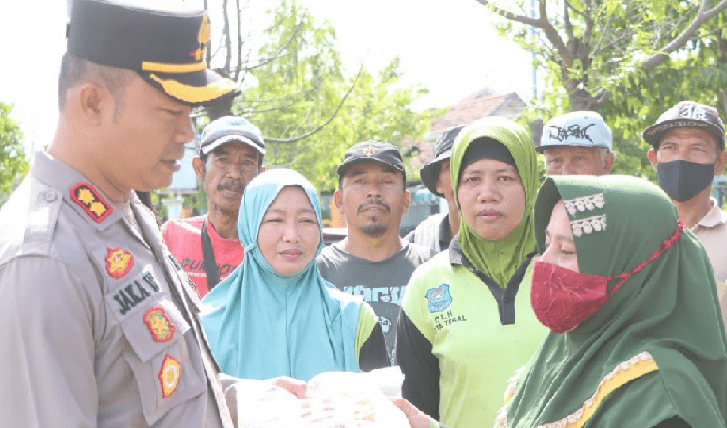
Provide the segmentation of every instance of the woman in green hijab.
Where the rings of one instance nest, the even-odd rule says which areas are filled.
[[[727,355],[723,322],[717,302],[715,282],[707,255],[695,237],[678,222],[676,211],[668,196],[656,186],[637,178],[618,176],[591,177],[581,176],[547,178],[541,189],[535,205],[535,231],[542,257],[533,263],[532,304],[538,318],[552,330],[540,349],[522,372],[514,377],[508,391],[513,396],[497,417],[496,427],[520,427],[724,427],[727,401]]]
[[[451,158],[451,180],[461,218],[460,230],[446,251],[440,253],[415,271],[406,290],[398,323],[396,353],[397,361],[405,375],[402,395],[427,414],[452,427],[463,428],[484,426],[492,423],[501,404],[508,379],[516,368],[526,363],[548,332],[535,317],[529,303],[529,266],[536,249],[532,216],[538,181],[536,155],[532,141],[523,127],[508,119],[488,116],[462,129],[455,142]]]

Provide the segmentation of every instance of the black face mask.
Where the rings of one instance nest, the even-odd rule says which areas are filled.
[[[659,185],[667,194],[672,199],[679,202],[683,202],[693,198],[713,182],[714,176],[714,164],[703,164],[682,160],[670,161],[672,162],[657,163],[657,172]]]

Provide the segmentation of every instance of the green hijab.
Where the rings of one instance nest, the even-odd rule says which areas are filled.
[[[533,143],[527,131],[520,125],[508,119],[500,117],[485,117],[465,127],[459,134],[454,144],[451,157],[451,179],[457,207],[460,212],[460,227],[458,235],[458,242],[467,258],[473,266],[486,274],[504,288],[512,276],[528,254],[535,250],[535,241],[531,214],[537,192],[538,182],[537,161]],[[477,235],[461,214],[462,210],[457,197],[463,157],[471,143],[479,138],[491,138],[503,144],[509,151],[515,161],[524,189],[526,197],[525,215],[519,224],[503,239],[496,241],[487,240]]]
[[[507,409],[507,427],[533,427],[570,418],[579,424],[569,426],[618,426],[651,427],[663,420],[677,415],[693,427],[723,427],[727,401],[727,356],[724,328],[718,305],[712,268],[705,251],[694,235],[685,229],[676,243],[624,283],[597,312],[566,334],[550,333],[519,379],[519,384]],[[535,204],[535,229],[539,249],[543,249],[545,230],[554,206],[560,198],[567,202],[580,272],[610,277],[629,271],[646,260],[677,228],[677,212],[667,195],[657,186],[638,178],[622,176],[564,176],[546,178]],[[601,231],[577,226],[605,215],[605,228]],[[627,377],[650,365],[650,369],[629,381]],[[610,291],[618,281],[610,281],[608,285]]]

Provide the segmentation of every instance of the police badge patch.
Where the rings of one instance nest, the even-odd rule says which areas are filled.
[[[170,396],[175,391],[181,376],[181,363],[176,359],[167,354],[165,355],[158,377],[161,383],[162,393],[162,398],[164,399]]]
[[[143,317],[143,321],[152,335],[154,341],[159,342],[165,342],[172,339],[176,330],[176,327],[167,315],[161,306],[152,306],[146,310]]]
[[[131,253],[120,248],[115,248],[107,247],[107,254],[105,258],[106,264],[105,268],[108,274],[115,279],[119,279],[128,273],[134,265],[134,259]]]
[[[443,284],[438,287],[432,288],[427,291],[425,295],[428,301],[428,308],[430,313],[440,312],[448,308],[452,301],[452,298],[450,293],[448,284]]]

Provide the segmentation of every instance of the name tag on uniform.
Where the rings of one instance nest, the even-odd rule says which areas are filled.
[[[106,299],[109,306],[114,312],[119,322],[123,322],[133,310],[136,307],[149,298],[152,294],[160,292],[160,284],[151,268],[147,268],[138,277],[131,277],[125,281],[121,282],[121,286],[106,295]]]

